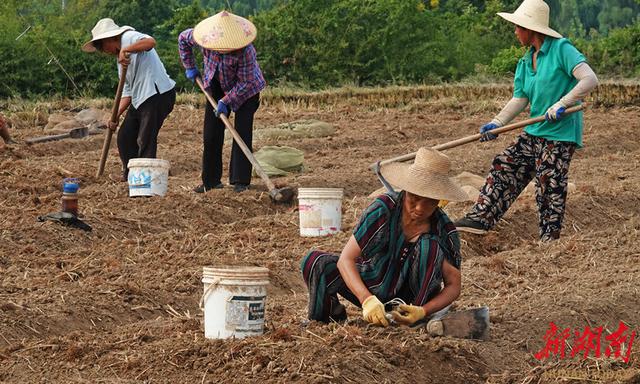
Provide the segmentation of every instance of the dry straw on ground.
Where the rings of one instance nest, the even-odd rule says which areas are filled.
[[[551,244],[538,244],[536,202],[531,198],[518,200],[494,231],[483,237],[463,234],[463,293],[456,305],[460,308],[489,305],[493,337],[487,342],[431,338],[423,332],[402,328],[380,329],[368,327],[359,319],[359,309],[349,306],[350,321],[345,324],[304,324],[307,296],[299,271],[299,259],[311,248],[340,251],[378,182],[368,168],[370,162],[415,151],[420,145],[434,145],[476,132],[479,126],[490,119],[509,96],[508,87],[441,87],[409,90],[349,91],[338,96],[321,95],[295,100],[268,94],[256,117],[257,129],[300,119],[318,119],[335,125],[337,134],[326,138],[294,138],[263,142],[259,145],[289,145],[305,151],[305,172],[273,180],[295,187],[344,187],[343,232],[327,238],[299,238],[297,206],[273,205],[259,178],[250,191],[238,195],[228,188],[198,196],[190,191],[199,181],[203,111],[200,99],[185,95],[160,132],[159,155],[173,164],[166,198],[128,199],[126,185],[109,178],[94,178],[103,139],[98,136],[31,146],[0,147],[0,381],[7,382],[363,382],[407,383],[411,382],[524,383],[580,382],[578,374],[590,372],[589,381],[630,383],[637,379],[638,353],[635,345],[629,365],[606,357],[536,360],[532,355],[540,349],[550,321],[573,330],[603,326],[608,335],[622,321],[639,331],[640,198],[639,108],[593,108],[585,112],[585,148],[575,153],[570,176],[577,189],[570,197],[562,240]],[[240,265],[264,265],[271,270],[265,336],[244,340],[204,340],[198,302],[202,293],[201,272],[204,265]],[[37,114],[97,106],[109,109],[109,101],[60,101],[8,106],[9,116],[22,116],[13,133],[18,140],[39,135],[44,121]],[[62,178],[80,177],[80,211],[94,230],[89,234],[50,222],[38,223],[35,217],[59,209]],[[508,145],[513,135],[504,135],[492,142],[472,144],[448,151],[457,172],[485,174],[495,154]],[[119,162],[115,148],[110,153],[106,174],[119,174]],[[469,204],[446,207],[453,219],[462,216]],[[638,94],[620,92],[619,98],[634,101]]]

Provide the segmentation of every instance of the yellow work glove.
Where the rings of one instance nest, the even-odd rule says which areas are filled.
[[[371,324],[376,325],[380,325],[385,327],[389,325],[387,318],[385,316],[385,311],[384,306],[375,295],[370,295],[362,304],[363,312],[363,316],[364,320]]]
[[[420,320],[426,317],[426,313],[422,306],[418,306],[402,304],[398,307],[399,311],[392,311],[391,313],[395,322],[407,325],[411,325]]]

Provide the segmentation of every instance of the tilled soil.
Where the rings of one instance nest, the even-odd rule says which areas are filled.
[[[499,109],[504,100],[421,100],[391,109],[344,103],[304,108],[296,104],[263,105],[256,116],[256,129],[301,119],[315,118],[335,124],[337,131],[333,137],[254,142],[254,150],[264,145],[288,145],[305,151],[305,172],[274,180],[278,186],[344,188],[342,233],[326,238],[299,237],[297,204],[273,205],[261,180],[255,177],[251,190],[237,195],[230,187],[197,195],[190,190],[199,183],[203,109],[187,103],[177,106],[160,133],[159,156],[172,162],[168,194],[163,198],[129,198],[126,183],[119,182],[120,166],[114,144],[103,178],[94,177],[102,144],[102,136],[27,146],[21,144],[0,148],[0,240],[0,382],[55,382],[288,382],[437,383],[640,382],[637,345],[627,363],[604,355],[608,336],[623,322],[632,330],[640,330],[638,279],[640,275],[640,177],[637,171],[640,167],[640,108],[588,110],[585,114],[585,149],[576,152],[569,175],[577,190],[569,196],[563,238],[545,245],[537,242],[537,214],[534,196],[521,196],[494,231],[485,236],[463,235],[463,291],[456,308],[490,306],[492,339],[483,342],[431,337],[421,329],[369,327],[361,320],[357,307],[350,306],[348,323],[324,325],[306,321],[307,293],[299,272],[299,260],[311,248],[340,251],[378,182],[368,168],[370,162],[415,151],[420,145],[435,145],[473,133]],[[198,307],[202,289],[202,266],[253,265],[270,268],[265,335],[241,340],[205,340],[202,314]],[[567,356],[538,360],[533,355],[542,349],[549,322],[582,334],[585,327],[603,327],[601,358],[572,356],[573,335],[565,346]],[[454,163],[453,173],[467,171],[485,176],[494,155],[510,143],[514,134],[507,134],[492,142],[471,144],[446,151]],[[80,212],[93,231],[85,232],[52,222],[37,222],[37,216],[59,210],[63,177],[80,177]],[[42,127],[32,126],[11,132],[19,140],[42,134]],[[471,204],[448,205],[446,211],[456,220]]]

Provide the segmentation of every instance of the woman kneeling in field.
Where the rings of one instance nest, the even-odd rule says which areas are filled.
[[[365,211],[340,255],[313,250],[303,258],[301,266],[304,280],[309,290],[308,319],[325,322],[346,320],[346,309],[338,300],[338,294],[363,309],[363,319],[372,324],[384,326],[389,325],[384,303],[398,298],[411,305],[399,305],[400,312],[392,311],[393,319],[399,323],[411,325],[450,305],[460,295],[461,285],[460,265],[461,261],[459,238],[456,229],[445,213],[438,206],[439,200],[458,201],[467,200],[467,195],[447,176],[451,165],[448,157],[432,149],[420,148],[413,164],[392,163],[381,170],[384,177],[402,191],[398,193],[389,193],[379,196]]]

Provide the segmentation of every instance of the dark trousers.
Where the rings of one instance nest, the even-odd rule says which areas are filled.
[[[205,109],[205,114],[203,134],[202,183],[207,188],[211,188],[221,183],[222,171],[222,151],[224,142],[225,126],[221,119],[217,118],[213,107],[208,102]],[[234,127],[248,148],[252,151],[252,135],[254,115],[260,104],[259,93],[246,100],[235,113]],[[229,169],[229,184],[251,184],[252,165],[234,140],[232,148]],[[217,102],[225,95],[218,80],[214,78],[208,90]]]
[[[157,151],[157,137],[160,129],[164,121],[173,109],[176,98],[176,91],[173,89],[162,94],[157,94],[144,101],[137,109],[130,105],[124,121],[118,132],[117,138],[117,142],[119,153],[123,166],[123,173],[126,178],[128,171],[127,165],[130,159],[135,158],[155,158]]]

